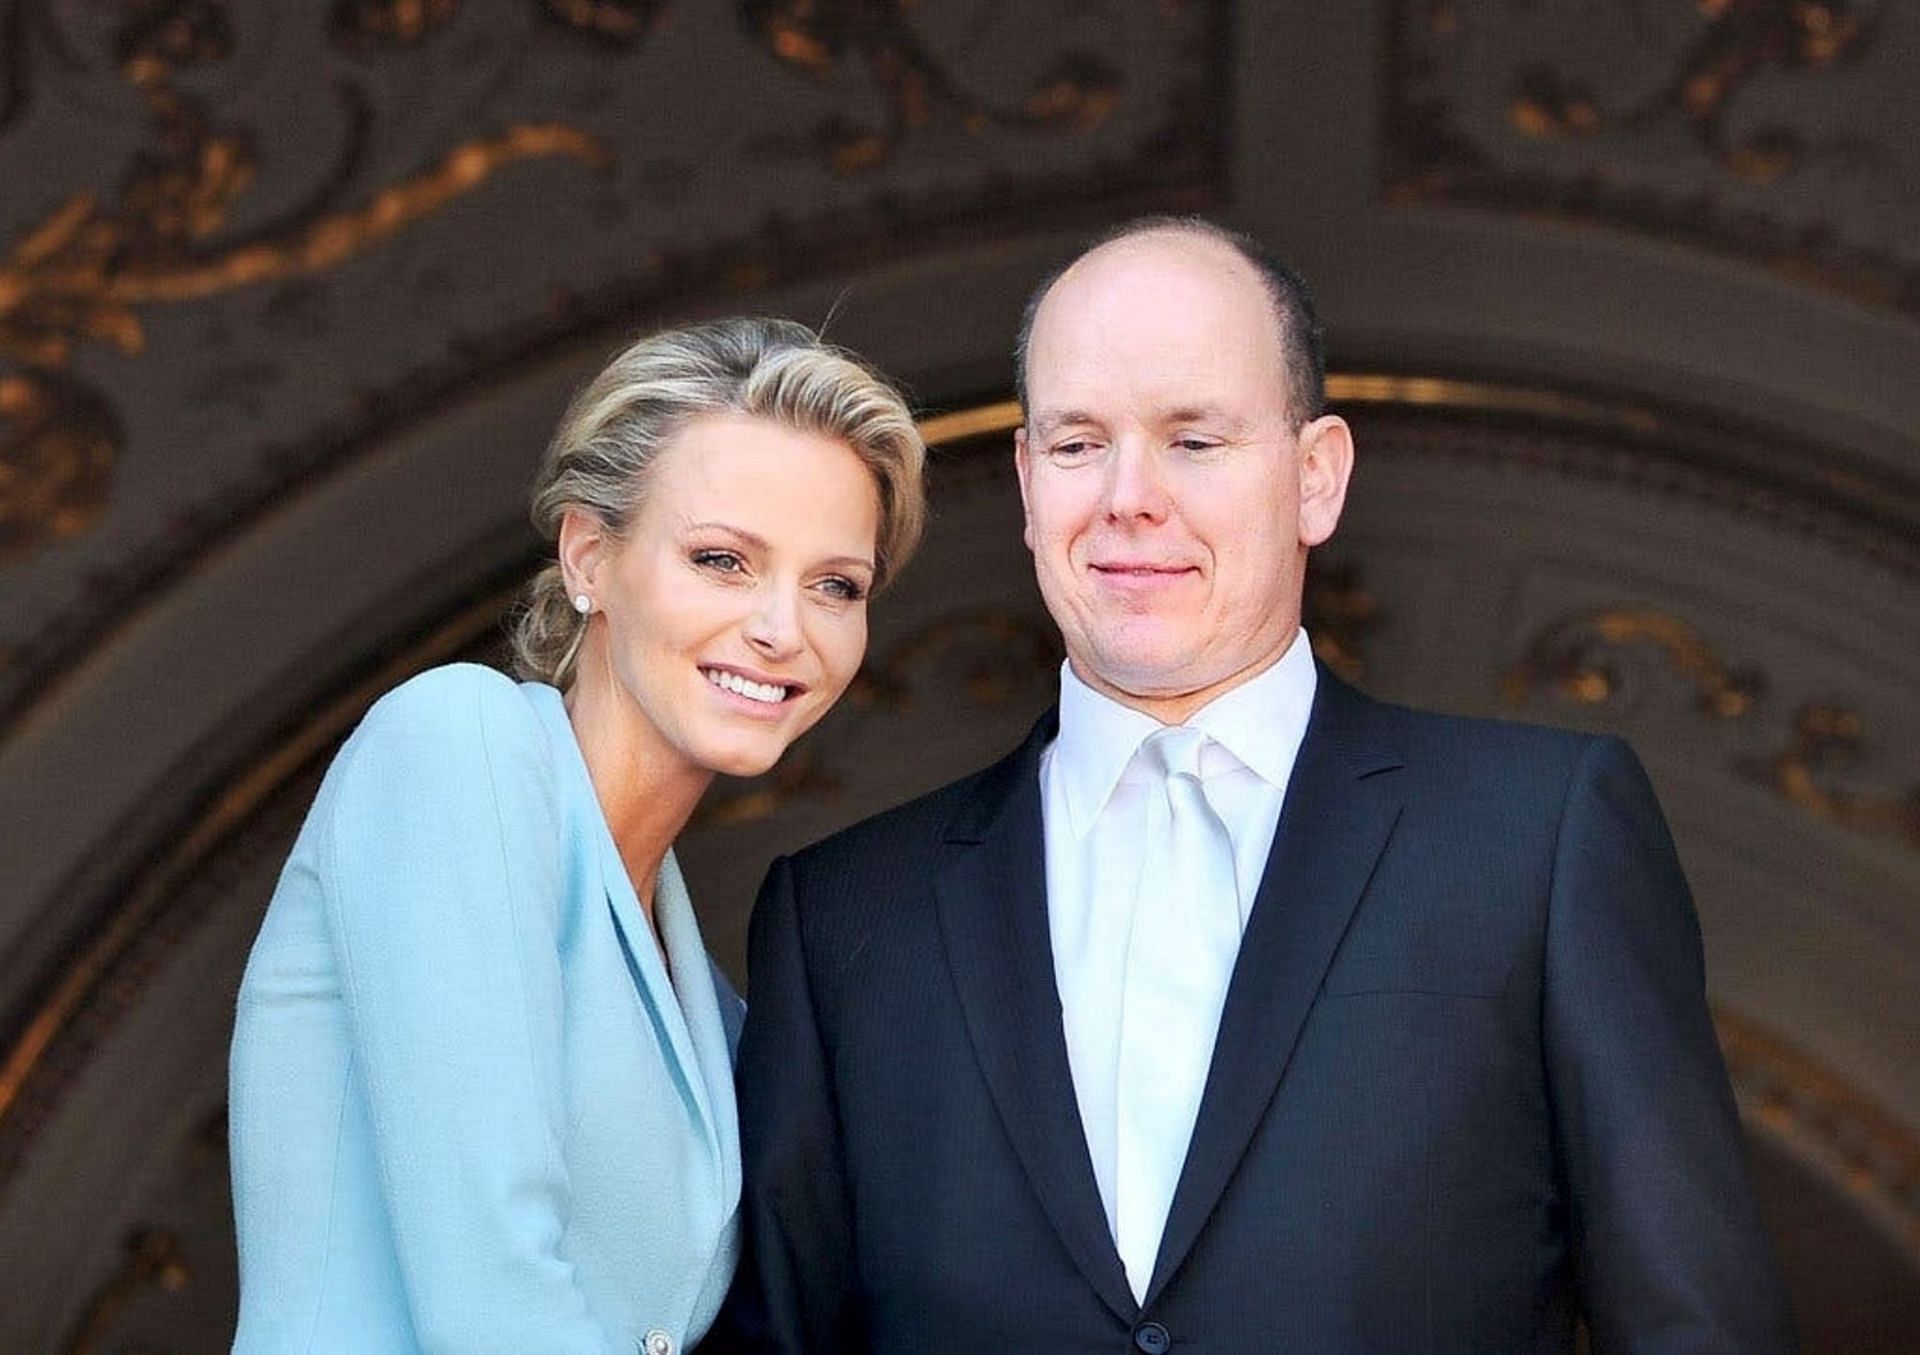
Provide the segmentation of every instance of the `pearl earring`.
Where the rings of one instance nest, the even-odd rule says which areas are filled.
[[[573,605],[576,611],[584,617],[590,613],[592,606],[591,598],[586,593],[579,593],[573,599]]]

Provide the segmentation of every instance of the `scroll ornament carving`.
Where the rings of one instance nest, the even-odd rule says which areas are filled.
[[[1620,607],[1580,614],[1550,626],[1529,646],[1525,658],[1509,672],[1504,684],[1509,701],[1523,701],[1531,689],[1544,688],[1578,704],[1601,706],[1613,701],[1622,686],[1622,662],[1635,647],[1656,654],[1668,667],[1694,684],[1698,709],[1705,715],[1724,720],[1748,715],[1763,687],[1756,673],[1730,671],[1693,627],[1666,613],[1643,607]]]
[[[431,37],[453,19],[460,9],[460,0],[337,0],[330,15],[329,28],[336,44],[350,51],[363,53],[382,48],[415,46]]]
[[[1858,712],[1841,706],[1811,702],[1797,710],[1790,739],[1772,758],[1746,767],[1747,773],[1812,815],[1864,831],[1899,835],[1915,848],[1920,848],[1920,780],[1902,794],[1869,795],[1827,783],[1829,777],[1846,772],[1860,761],[1863,751],[1863,722]]]
[[[1895,1221],[1902,1243],[1912,1257],[1920,1258],[1920,1139],[1872,1098],[1765,1028],[1721,1006],[1712,1015],[1734,1090],[1772,1133],[1798,1142],[1842,1182],[1846,1191]]]
[[[189,1244],[178,1227],[150,1221],[134,1229],[125,1239],[120,1266],[95,1289],[62,1349],[65,1355],[95,1355],[124,1348],[115,1339],[135,1304],[153,1293],[185,1295],[197,1277]],[[198,1185],[209,1176],[224,1178],[227,1174],[227,1116],[224,1107],[200,1122],[188,1136],[174,1166],[179,1176]]]
[[[1616,702],[1626,686],[1622,674],[1635,652],[1649,656],[1693,687],[1696,710],[1714,720],[1739,721],[1756,717],[1765,684],[1756,672],[1730,669],[1695,627],[1671,615],[1646,607],[1618,607],[1581,613],[1544,628],[1502,683],[1509,703],[1524,704],[1537,692],[1548,692],[1575,704],[1600,708]],[[1860,831],[1893,835],[1920,849],[1920,781],[1903,792],[1869,793],[1838,784],[1836,778],[1854,768],[1865,754],[1864,722],[1857,710],[1837,704],[1809,702],[1796,709],[1789,734],[1770,757],[1737,761],[1735,771],[1811,815]]]
[[[24,554],[41,540],[75,536],[90,527],[104,508],[120,432],[110,409],[91,390],[46,374],[35,381],[20,375],[0,375],[0,564]]]
[[[19,552],[82,529],[98,515],[122,442],[108,396],[68,372],[75,347],[89,342],[135,356],[145,348],[142,308],[186,302],[326,270],[389,240],[518,161],[556,156],[603,169],[610,154],[596,138],[560,123],[519,123],[456,147],[424,173],[389,185],[357,208],[322,199],[245,236],[226,235],[229,222],[256,179],[259,154],[247,129],[221,125],[202,101],[178,89],[175,77],[191,67],[224,61],[232,54],[231,19],[214,0],[146,0],[127,7],[114,41],[120,76],[138,93],[148,116],[152,144],[136,158],[112,202],[89,190],[72,196],[0,255],[0,554]],[[350,176],[337,168],[329,182],[346,182]]]
[[[111,1348],[106,1342],[131,1302],[155,1288],[176,1293],[184,1289],[193,1276],[179,1236],[164,1228],[142,1228],[128,1238],[123,1265],[92,1297],[80,1325],[65,1348],[66,1355],[95,1355]]]
[[[462,0],[336,0],[328,25],[336,45],[355,53],[368,53],[379,49],[415,47],[428,40],[452,22],[462,10]],[[651,34],[669,12],[668,0],[534,0],[542,14],[561,26],[623,47],[642,40]]]
[[[1736,177],[1754,183],[1771,183],[1820,151],[1792,128],[1777,125],[1758,129],[1737,140],[1729,130],[1730,114],[1739,97],[1767,73],[1802,74],[1824,72],[1859,56],[1875,35],[1872,26],[1846,0],[1699,0],[1706,26],[1685,47],[1657,91],[1642,101],[1612,110],[1590,89],[1552,65],[1535,65],[1518,76],[1509,110],[1509,122],[1524,135],[1537,138],[1594,135],[1612,124],[1637,131],[1676,120],[1715,163]],[[1828,151],[1864,152],[1864,145],[1827,147]]]
[[[878,127],[829,116],[804,138],[767,143],[771,152],[820,156],[837,175],[854,176],[886,164],[907,134],[943,120],[974,134],[991,127],[1091,129],[1108,119],[1121,97],[1121,77],[1109,64],[1089,54],[1065,53],[1015,107],[1002,107],[978,95],[920,39],[909,19],[914,0],[739,0],[739,13],[750,34],[776,61],[802,76],[821,81],[833,76],[852,60],[863,63],[881,93],[885,113]]]
[[[1539,13],[1543,5],[1464,0],[1400,0],[1387,129],[1387,192],[1393,200],[1489,205],[1605,223],[1739,255],[1793,278],[1908,313],[1920,310],[1920,259],[1889,243],[1914,207],[1909,145],[1886,132],[1906,110],[1888,105],[1885,90],[1911,78],[1912,48],[1896,46],[1891,7],[1875,0],[1693,0],[1692,4],[1563,6],[1567,24],[1557,28]],[[1822,107],[1856,105],[1867,112],[1854,127],[1828,125],[1804,110],[1809,91],[1824,92]],[[1476,109],[1475,89],[1504,90],[1504,103]],[[1495,119],[1503,112],[1505,127],[1531,146],[1504,145]],[[1579,50],[1539,34],[1586,34]],[[1863,219],[1881,223],[1873,235],[1850,236]]]

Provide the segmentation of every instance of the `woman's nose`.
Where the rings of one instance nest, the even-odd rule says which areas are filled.
[[[799,600],[794,590],[786,587],[767,586],[760,591],[743,627],[745,638],[756,651],[772,659],[786,659],[799,652],[803,640],[799,619]]]

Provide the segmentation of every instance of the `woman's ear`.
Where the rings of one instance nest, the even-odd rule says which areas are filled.
[[[570,599],[585,594],[591,599],[597,599],[598,574],[608,553],[609,539],[607,531],[598,516],[585,509],[575,507],[566,510],[560,524],[557,547],[558,559]]]

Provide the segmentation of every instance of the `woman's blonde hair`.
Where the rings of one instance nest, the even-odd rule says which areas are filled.
[[[682,427],[704,414],[745,414],[846,443],[872,474],[880,501],[875,587],[884,586],[908,560],[925,526],[924,445],[903,398],[885,379],[799,322],[766,318],[731,318],[652,334],[624,350],[571,402],[545,455],[530,498],[533,524],[549,544],[557,543],[561,521],[570,508],[591,512],[614,537],[622,537],[646,490],[651,465]],[[513,626],[514,666],[519,677],[567,687],[587,624],[572,606],[559,565],[552,561],[531,580]]]

